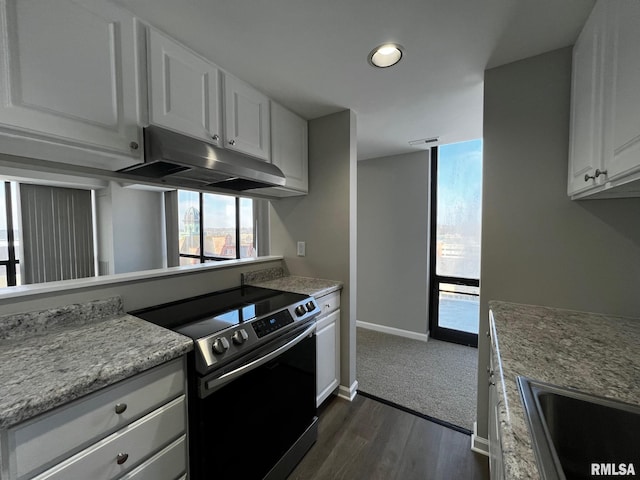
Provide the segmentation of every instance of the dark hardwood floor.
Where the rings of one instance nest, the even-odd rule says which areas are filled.
[[[335,397],[319,410],[319,433],[317,441],[290,476],[289,480],[379,479],[390,480],[436,479],[449,480],[489,480],[488,459],[484,456],[470,451],[470,436],[371,399],[359,395],[351,402]]]

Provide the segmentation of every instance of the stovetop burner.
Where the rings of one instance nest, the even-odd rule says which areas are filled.
[[[313,297],[305,295],[250,286],[242,286],[130,312],[131,314],[187,336],[194,340],[197,354],[196,362],[198,371],[204,374],[213,368],[218,367],[237,358],[242,354],[286,332],[296,324],[310,320],[321,312]]]

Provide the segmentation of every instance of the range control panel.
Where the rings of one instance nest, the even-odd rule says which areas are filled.
[[[262,337],[294,322],[294,320],[288,310],[283,310],[273,315],[257,320],[252,323],[252,326],[258,338]]]

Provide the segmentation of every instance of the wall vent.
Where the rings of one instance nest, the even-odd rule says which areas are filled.
[[[430,144],[436,143],[439,141],[439,137],[430,137],[432,138],[427,138],[409,141],[409,144],[412,146],[422,147],[425,146],[430,146]]]

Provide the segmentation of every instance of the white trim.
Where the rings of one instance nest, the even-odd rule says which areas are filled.
[[[477,435],[477,422],[474,422],[473,429],[473,433],[471,436],[471,450],[478,453],[482,454],[489,457],[489,443],[488,439],[486,439]]]
[[[262,257],[240,259],[181,266],[150,270],[70,280],[59,281],[37,284],[8,287],[0,289],[0,301],[4,299],[29,296],[62,291],[69,293],[74,290],[120,283],[150,279],[176,275],[200,273],[205,271],[222,269],[283,259],[282,256],[271,255]]]
[[[370,323],[357,320],[356,322],[356,326],[362,328],[389,334],[403,337],[422,341],[427,342],[429,337],[429,333],[420,333],[377,324]]]
[[[353,401],[357,393],[358,385],[357,380],[352,383],[350,387],[345,387],[347,386],[340,385],[338,391],[338,397],[345,399],[349,401]]]

